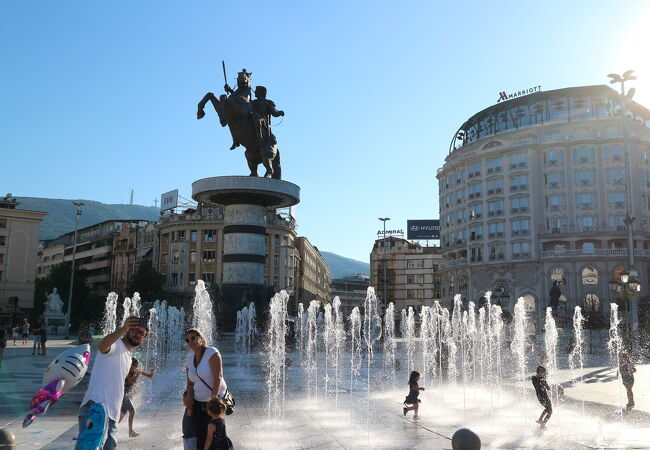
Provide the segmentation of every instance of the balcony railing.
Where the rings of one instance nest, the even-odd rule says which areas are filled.
[[[597,257],[601,256],[624,257],[628,254],[626,248],[620,248],[616,249],[591,249],[555,250],[544,250],[540,252],[540,258],[562,258],[585,257]],[[634,249],[634,256],[650,257],[650,250],[642,249]]]

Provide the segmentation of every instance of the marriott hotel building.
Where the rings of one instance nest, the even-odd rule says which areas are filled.
[[[489,290],[493,291],[493,300],[511,313],[517,298],[524,297],[527,309],[539,329],[543,320],[553,282],[557,281],[562,292],[559,309],[560,325],[570,324],[574,306],[578,305],[592,317],[607,319],[610,302],[619,302],[625,321],[628,300],[614,298],[607,283],[629,265],[626,220],[628,202],[627,187],[631,189],[631,213],[633,217],[634,267],[641,281],[640,301],[648,296],[650,281],[650,111],[629,99],[624,115],[617,91],[602,85],[569,88],[531,94],[498,103],[470,117],[454,135],[443,167],[438,170],[442,253],[442,297],[448,302],[456,293],[475,301]],[[630,183],[627,172],[626,141],[629,146]],[[636,315],[635,302],[631,312]]]

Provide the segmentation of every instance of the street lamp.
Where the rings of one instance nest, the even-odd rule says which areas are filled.
[[[632,300],[637,296],[641,289],[641,282],[636,271],[624,269],[620,274],[620,280],[616,278],[612,278],[609,282],[609,288],[613,295],[627,302],[628,322],[628,341],[629,349],[633,350],[632,340],[633,336],[633,326],[632,321],[633,317],[632,312]]]
[[[383,244],[384,252],[383,267],[384,271],[383,282],[383,301],[384,311],[386,310],[387,304],[387,266],[386,233],[386,222],[391,219],[387,217],[381,218],[381,216],[378,220],[383,221]]]
[[[70,339],[71,316],[72,305],[73,291],[74,279],[75,265],[75,261],[77,242],[78,234],[79,218],[82,213],[81,207],[85,205],[83,202],[79,202],[73,201],[72,203],[76,208],[76,217],[74,237],[71,269],[71,273],[68,297],[67,314],[66,320],[67,322],[67,330],[66,334],[65,339]]]
[[[633,214],[632,182],[631,171],[631,167],[630,148],[628,136],[628,128],[626,119],[627,107],[627,101],[632,99],[635,92],[634,88],[629,89],[627,93],[625,91],[625,81],[632,81],[637,79],[632,70],[628,70],[621,75],[612,73],[608,75],[611,84],[620,83],[620,99],[625,159],[626,179],[626,216],[624,222],[627,230],[628,262],[628,267],[629,271],[633,271],[635,263],[634,256],[634,248],[633,225],[636,218]],[[636,304],[633,300],[640,288],[640,284],[632,291],[632,285],[629,291],[634,293],[629,302],[630,327],[636,329],[638,315],[636,309]],[[621,274],[621,280],[625,285],[629,284],[628,281],[624,281],[622,277],[628,277],[630,273],[626,269],[627,275]],[[631,312],[634,308],[634,313]]]

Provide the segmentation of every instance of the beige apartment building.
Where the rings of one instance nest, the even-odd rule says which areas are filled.
[[[296,246],[298,250],[300,260],[298,286],[296,293],[295,305],[302,302],[306,310],[309,301],[318,300],[325,304],[331,301],[330,293],[331,291],[331,275],[329,269],[317,247],[313,246],[306,237],[298,237],[296,240]]]
[[[586,86],[541,92],[498,103],[474,115],[463,124],[455,135],[443,167],[438,170],[442,248],[444,254],[442,296],[448,304],[456,293],[475,301],[489,290],[493,291],[493,300],[512,313],[517,298],[523,297],[531,317],[538,327],[542,325],[552,283],[557,281],[561,288],[559,324],[567,324],[576,305],[582,306],[584,314],[608,319],[610,302],[620,301],[609,292],[609,280],[620,276],[621,269],[629,267],[626,216],[629,206],[635,219],[632,225],[635,266],[641,280],[641,298],[649,293],[650,269],[650,110],[630,100],[626,103],[629,111],[622,112],[618,92],[606,86]],[[623,320],[627,320],[626,301],[620,304]],[[628,183],[626,162],[628,155],[626,144],[629,148],[630,179]],[[628,199],[626,188],[630,190],[632,202]]]
[[[371,284],[384,307],[389,303],[393,301],[396,311],[406,309],[410,306],[417,311],[423,306],[432,306],[434,301],[441,299],[441,290],[440,265],[442,261],[441,249],[437,247],[423,247],[416,243],[412,243],[404,239],[396,237],[386,237],[375,241],[370,257]]]
[[[159,249],[156,253],[158,271],[165,276],[165,289],[180,299],[193,298],[196,281],[202,279],[208,285],[222,282],[223,232],[224,226],[223,208],[199,204],[196,209],[190,208],[179,214],[171,213],[161,217],[157,230],[159,238]],[[270,209],[267,213],[267,223],[265,284],[273,286],[277,290],[286,289],[291,295],[298,276],[299,255],[295,245],[296,236],[295,221],[290,215]]]
[[[110,220],[79,229],[75,257],[75,266],[80,269],[86,270],[88,275],[87,282],[91,295],[100,296],[106,296],[112,289],[114,239],[117,234],[123,231],[124,226],[136,228],[145,228],[153,222],[143,220]],[[46,277],[53,265],[63,262],[71,262],[73,257],[74,239],[74,230],[46,243],[45,242],[39,256],[37,272],[39,277]]]
[[[156,225],[154,222],[143,221],[139,222],[125,222],[115,233],[113,241],[111,286],[110,290],[117,293],[120,297],[131,296],[133,292],[127,292],[127,288],[141,263],[145,260],[153,261],[153,254],[157,239],[157,234]],[[146,299],[152,301],[156,299]]]
[[[8,193],[6,196],[0,199],[0,312],[17,312],[15,308],[33,309],[34,285],[37,267],[37,252],[39,241],[40,222],[47,213],[43,212],[16,209],[20,203]]]

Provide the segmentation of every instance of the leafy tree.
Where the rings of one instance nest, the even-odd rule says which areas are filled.
[[[164,276],[155,270],[151,261],[146,260],[141,263],[127,287],[127,291],[132,295],[134,292],[138,292],[143,300],[144,301],[152,302],[157,299],[162,299],[166,298],[166,293],[163,288],[164,284]]]
[[[37,315],[44,312],[44,304],[47,299],[47,295],[56,287],[61,298],[64,304],[62,311],[67,312],[69,294],[71,267],[69,262],[53,265],[47,277],[36,280],[34,295],[34,313]],[[88,312],[86,303],[88,299],[89,289],[86,284],[87,276],[87,271],[75,268],[75,273],[73,290],[72,321],[73,326],[76,326],[79,317],[87,318],[84,314]]]

